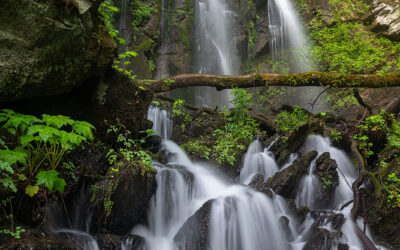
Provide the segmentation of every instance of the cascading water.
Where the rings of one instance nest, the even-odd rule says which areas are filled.
[[[195,6],[194,41],[194,52],[195,72],[206,74],[234,75],[239,73],[240,64],[239,63],[235,41],[235,20],[237,15],[230,8],[230,0],[196,0]],[[208,87],[197,87],[192,90],[196,92],[196,97],[195,104],[199,106],[208,106],[213,108],[218,105],[221,108],[225,106],[229,107],[230,91],[226,90],[218,92],[214,88]]]
[[[165,110],[161,110],[159,107],[155,107],[151,106],[148,110],[147,117],[148,120],[153,121],[153,125],[152,129],[157,132],[162,139],[169,139],[171,135],[173,122],[171,118],[169,113]]]
[[[309,56],[307,37],[302,27],[301,22],[296,13],[294,8],[289,0],[268,0],[268,9],[269,29],[271,37],[271,51],[273,59],[285,59],[285,53],[287,53],[288,59],[292,67],[292,71],[297,72],[303,72],[308,71],[312,68],[308,62]]]
[[[332,146],[332,144],[329,138],[324,138],[318,135],[309,136],[304,146],[304,151],[308,152],[312,150],[317,150],[320,155],[325,152],[329,152],[332,159],[336,161],[338,166],[339,184],[335,192],[335,196],[332,201],[332,207],[336,207],[342,202],[351,200],[353,196],[351,185],[355,180],[357,176],[357,173],[351,161],[344,152]],[[301,180],[299,191],[296,200],[296,204],[299,206],[304,205],[309,207],[312,209],[317,206],[313,203],[313,194],[315,193],[314,189],[318,186],[316,177],[313,173],[316,161],[314,160],[311,164],[309,174]]]
[[[271,177],[278,171],[278,167],[273,157],[273,154],[266,149],[263,149],[262,144],[259,140],[255,140],[255,141],[251,143],[245,155],[243,167],[240,174],[240,183],[248,185],[252,181],[254,176],[258,174],[262,174],[266,180]]]
[[[163,250],[176,249],[179,242],[175,242],[174,238],[187,220],[191,216],[207,202],[212,202],[210,215],[208,248],[215,250],[235,250],[246,249],[250,250],[273,249],[287,249],[287,240],[279,222],[280,215],[287,214],[284,210],[285,206],[282,201],[278,203],[274,200],[245,186],[233,184],[220,177],[211,169],[205,165],[192,162],[180,148],[173,141],[163,140],[163,147],[168,159],[168,165],[156,164],[158,189],[152,200],[148,217],[148,226],[137,226],[131,232],[146,238],[146,249]],[[249,158],[257,157],[261,151],[259,141],[255,141],[249,150],[247,162],[251,163],[256,162]],[[259,161],[268,160],[260,164],[266,168],[269,163],[273,164],[273,170],[277,170],[276,163],[263,157]]]

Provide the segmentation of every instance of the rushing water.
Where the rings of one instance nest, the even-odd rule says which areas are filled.
[[[166,139],[170,138],[172,131],[172,126],[173,122],[170,116],[169,112],[165,111],[167,110],[162,110],[158,107],[152,107],[152,106],[148,109],[147,118],[147,119],[153,122],[153,126],[152,129],[157,132],[158,132],[158,134],[162,139]]]
[[[196,0],[195,5],[194,38],[194,61],[195,67],[194,71],[197,73],[227,75],[234,75],[239,73],[240,66],[236,47],[235,30],[237,14],[232,11],[230,7],[231,0]],[[197,87],[193,89],[196,94],[195,104],[199,106],[208,106],[213,108],[218,105],[221,108],[225,106],[229,107],[230,93],[229,89],[218,92],[214,88],[208,87]]]
[[[311,66],[308,62],[309,55],[307,37],[295,10],[289,0],[268,0],[268,10],[269,28],[271,39],[270,45],[273,59],[285,59],[285,52],[288,56],[287,58],[291,64],[293,72],[303,72],[311,70]]]
[[[185,234],[185,230],[181,231],[184,224],[194,214],[207,202],[212,202],[207,232],[208,236],[207,248],[214,250],[237,250],[244,249],[248,250],[275,249],[302,249],[307,241],[307,236],[315,222],[309,214],[303,223],[298,222],[285,198],[275,194],[271,198],[246,186],[255,174],[263,174],[266,180],[280,170],[268,148],[264,148],[259,140],[255,140],[246,152],[239,181],[242,184],[230,182],[218,175],[212,167],[193,161],[172,141],[163,140],[163,148],[169,162],[165,165],[156,163],[158,188],[151,202],[148,218],[148,226],[140,225],[135,227],[131,233],[145,237],[147,250],[166,250],[185,249],[185,242],[181,242],[176,238],[177,234]],[[344,152],[333,147],[329,139],[317,135],[313,135],[308,137],[302,151],[306,152],[317,149],[319,155],[325,152],[329,152],[338,165],[339,183],[335,195],[332,199],[330,213],[343,214],[345,221],[341,229],[344,234],[331,244],[336,248],[342,243],[348,244],[351,250],[363,249],[363,245],[358,238],[354,229],[356,225],[350,218],[350,205],[341,210],[342,205],[352,199],[352,192],[348,184],[353,182],[356,177],[356,172],[350,160]],[[298,188],[297,205],[307,205],[312,209],[314,205],[314,186],[309,186],[305,181],[311,174],[304,177]],[[328,222],[320,226],[330,231],[334,231]],[[288,161],[294,161],[299,155],[293,154]],[[310,173],[315,164],[315,160],[310,166]]]

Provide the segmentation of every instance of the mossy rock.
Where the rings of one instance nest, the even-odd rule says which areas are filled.
[[[99,28],[100,22],[97,11],[100,0],[90,2],[84,12],[80,11],[73,5],[66,6],[64,2],[50,1],[28,0],[15,1],[11,0],[3,0],[0,14],[0,102],[16,100],[31,97],[51,96],[68,92],[73,88],[81,84],[89,78],[102,75],[110,67],[116,52],[116,46],[108,34]]]

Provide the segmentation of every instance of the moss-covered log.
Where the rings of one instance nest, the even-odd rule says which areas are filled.
[[[209,75],[203,74],[190,74],[178,75],[169,79],[150,81],[144,81],[150,83],[151,89],[156,93],[179,88],[194,86],[206,86],[215,87],[219,90],[232,88],[234,86],[242,88],[265,86],[283,86],[292,87],[315,86],[320,86],[340,88],[348,88],[361,87],[372,88],[395,87],[400,87],[400,73],[392,73],[380,75],[374,74],[351,74],[325,73],[314,71],[310,72],[293,74],[258,74],[234,76]]]

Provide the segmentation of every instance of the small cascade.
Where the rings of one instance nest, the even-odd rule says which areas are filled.
[[[156,107],[150,106],[148,110],[147,117],[147,119],[153,122],[153,130],[158,132],[158,135],[163,139],[168,139],[171,137],[172,131],[173,122],[168,111],[164,110],[162,110],[158,107]]]
[[[288,59],[292,67],[292,71],[297,72],[303,72],[311,70],[311,66],[308,62],[309,54],[307,47],[307,36],[306,36],[300,20],[290,1],[291,0],[270,0],[268,3],[268,9],[269,29],[271,37],[271,52],[274,60],[284,59]]]
[[[66,234],[70,236],[78,245],[80,249],[89,250],[98,250],[100,249],[97,242],[96,241],[90,234],[76,230],[71,230],[66,229],[62,230],[59,230],[54,233],[62,234]]]
[[[349,157],[342,151],[332,146],[332,143],[329,138],[325,138],[319,135],[313,135],[308,137],[304,146],[304,152],[308,152],[313,150],[317,150],[319,155],[325,152],[329,152],[332,159],[336,161],[338,166],[339,183],[332,201],[332,207],[336,207],[342,202],[352,200],[353,196],[351,185],[355,180],[357,176],[357,173]],[[319,185],[316,177],[313,173],[316,160],[315,160],[310,164],[309,174],[301,180],[299,187],[299,192],[296,201],[297,206],[305,205],[311,208],[315,208],[315,204],[313,204],[313,194],[315,193],[314,189]]]
[[[274,175],[279,169],[273,157],[273,154],[266,149],[263,149],[262,143],[258,139],[251,143],[245,155],[244,160],[243,168],[240,174],[240,183],[248,185],[258,173],[264,176],[265,180]]]

